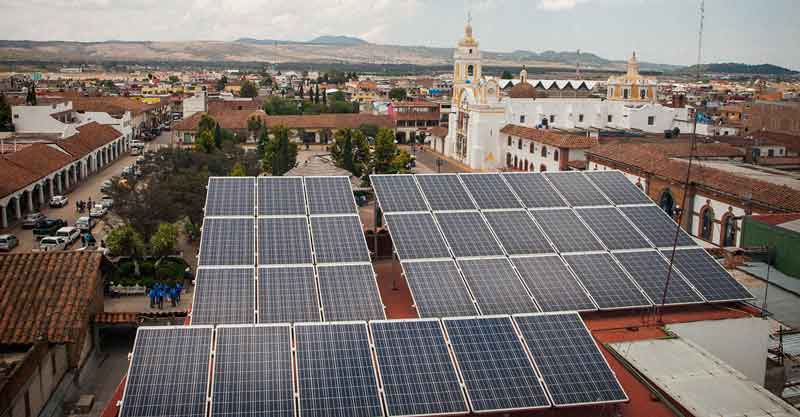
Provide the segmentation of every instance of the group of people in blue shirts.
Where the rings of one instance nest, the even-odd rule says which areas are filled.
[[[158,282],[152,287],[151,287],[148,294],[150,299],[150,308],[156,308],[163,309],[164,301],[165,297],[169,297],[170,300],[173,307],[180,303],[180,298],[183,287],[180,283],[177,283],[171,287],[163,283]]]

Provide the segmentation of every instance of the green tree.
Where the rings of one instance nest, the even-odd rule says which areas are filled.
[[[221,148],[222,143],[223,139],[222,129],[218,123],[214,126],[214,131],[213,140],[215,148]]]
[[[369,145],[364,135],[360,130],[354,129],[342,129],[336,132],[334,139],[334,143],[331,149],[331,154],[337,166],[350,172],[355,176],[359,177],[362,176],[369,163],[370,155]]]
[[[297,157],[297,144],[291,142],[288,137],[288,129],[284,126],[280,125],[272,128],[271,131],[272,137],[266,145],[262,162],[262,169],[269,172],[274,176],[281,176],[287,172],[295,166]]]
[[[210,115],[204,114],[201,118],[198,124],[198,135],[205,131],[209,131],[213,132],[217,125],[217,123]]]
[[[253,98],[258,96],[258,88],[254,83],[249,81],[245,81],[242,85],[240,92],[241,97]]]
[[[331,100],[333,101],[337,101],[342,102],[346,100],[345,94],[341,91],[335,91],[335,92],[331,94]]]
[[[299,86],[299,89],[298,94],[301,100],[304,96],[304,90],[302,82]]]
[[[394,133],[389,129],[383,128],[378,130],[375,140],[374,148],[371,163],[371,171],[377,174],[392,174],[397,172],[394,165],[395,159],[398,153],[398,148],[395,142]]]
[[[365,136],[375,138],[378,133],[379,129],[378,125],[365,123],[360,125],[358,129],[362,132]]]
[[[10,105],[6,101],[5,95],[0,94],[0,131],[11,131],[13,128],[11,113],[11,109]]]
[[[264,87],[271,87],[273,83],[272,79],[270,75],[265,75],[262,79],[260,83],[261,86]]]
[[[257,141],[256,153],[259,159],[264,158],[267,145],[270,139],[268,133],[267,129],[263,129],[260,134]]]
[[[316,86],[314,96],[314,102],[315,104],[319,104],[320,100],[319,84],[316,84]]]
[[[218,80],[217,85],[217,90],[220,91],[224,90],[228,82],[228,80],[226,76],[224,75]]]
[[[353,154],[353,173],[357,178],[363,176],[368,168],[371,155],[370,154],[370,146],[364,134],[359,129],[354,129],[352,132]]]
[[[501,79],[513,79],[513,76],[511,72],[507,70],[505,70],[502,72]]]
[[[322,94],[321,92],[322,103],[323,105],[327,105],[327,89],[323,89]]]
[[[170,75],[169,78],[169,82],[172,84],[177,84],[180,80],[178,76],[174,75]]]
[[[396,101],[402,101],[406,100],[407,96],[407,93],[405,89],[395,87],[397,88],[392,88],[389,92],[389,98]]]
[[[206,153],[211,153],[215,147],[213,130],[204,130],[196,137],[194,145],[195,150]]]
[[[113,229],[105,238],[106,243],[112,255],[121,256],[129,256],[133,261],[135,268],[135,275],[140,276],[140,270],[138,261],[144,253],[145,246],[142,236],[130,225],[125,225]]]
[[[253,116],[253,117],[249,118],[247,122],[247,129],[249,133],[251,138],[258,138],[263,128],[264,128],[263,123],[261,118]]]
[[[150,238],[149,243],[150,249],[150,253],[157,258],[155,265],[158,266],[164,258],[175,253],[175,249],[177,245],[178,233],[178,229],[176,225],[171,223],[161,223],[154,234]]]
[[[243,177],[247,175],[245,167],[241,163],[237,162],[232,169],[229,174],[229,176],[239,177]]]
[[[264,101],[263,110],[269,115],[297,115],[301,114],[300,110],[294,102],[281,97],[271,96],[266,100]]]
[[[405,173],[409,172],[410,163],[412,158],[410,154],[407,151],[400,149],[395,156],[392,161],[393,170],[398,174]]]

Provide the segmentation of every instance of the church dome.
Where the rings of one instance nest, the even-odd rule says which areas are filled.
[[[509,92],[509,97],[515,99],[535,99],[537,95],[535,87],[533,86],[525,80],[513,86]]]

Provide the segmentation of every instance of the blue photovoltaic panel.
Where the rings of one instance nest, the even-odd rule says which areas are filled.
[[[257,262],[261,265],[304,264],[312,264],[311,242],[308,229],[308,222],[306,217],[279,217],[275,218],[258,218],[258,251],[259,257]]]
[[[616,205],[637,204],[652,204],[652,200],[639,188],[626,178],[624,174],[619,171],[584,171],[583,173],[592,182]]]
[[[526,211],[518,210],[512,210],[510,211],[489,211],[482,213],[493,231],[500,241],[507,254],[512,255],[527,254],[550,253],[555,252],[546,239],[543,232],[539,229]]]
[[[221,326],[217,328],[216,337],[215,360],[210,417],[238,416],[294,417],[294,392],[291,344],[291,329],[289,325],[256,326],[236,327]]]
[[[401,262],[405,277],[413,297],[416,309],[420,317],[443,317],[470,316],[478,314],[469,292],[452,259],[437,261]]]
[[[295,266],[293,267],[281,267],[259,268],[259,275],[258,286],[259,290],[258,319],[260,323],[287,323],[320,321],[320,309],[313,266]]]
[[[526,315],[514,317],[554,403],[555,406],[585,405],[604,403],[623,402],[629,400],[618,380],[606,361],[594,340],[578,314],[574,313]]]
[[[447,245],[441,235],[430,213],[397,213],[395,214],[388,214],[384,216],[398,257],[403,260],[430,258],[449,258],[450,254]]]
[[[504,258],[459,260],[458,263],[483,315],[525,313],[538,311],[525,287],[516,274],[508,259]]]
[[[503,250],[492,235],[490,230],[478,211],[471,212],[443,212],[435,213],[436,218],[447,241],[452,250],[455,257],[484,256],[493,256],[504,255]]]
[[[347,177],[339,177],[332,176],[328,177],[304,177],[309,209],[309,214],[313,215],[322,214],[353,214],[357,212],[350,182]]]
[[[455,356],[457,364],[465,383],[469,402],[473,411],[480,412],[547,408],[550,404],[529,359],[509,317],[482,317],[484,318],[444,319],[443,322]]]
[[[502,175],[525,205],[528,208],[544,208],[567,207],[567,203],[561,198],[549,182],[545,179],[543,175],[538,173],[506,173]]]
[[[523,208],[501,176],[497,174],[460,174],[459,176],[469,192],[477,203],[480,209],[508,209]]]
[[[609,205],[610,203],[596,187],[583,176],[581,172],[555,172],[543,174],[555,187],[568,202],[572,206],[594,206]]]
[[[675,236],[677,225],[664,211],[657,206],[653,205],[643,206],[620,207],[620,209],[626,217],[630,219],[635,226],[657,247],[672,247],[675,240]],[[677,246],[696,246],[695,241],[680,228],[678,235]]]
[[[596,251],[604,249],[600,242],[593,236],[589,230],[579,219],[571,209],[548,209],[546,210],[536,210],[531,212],[546,234],[561,253],[574,252]]]
[[[674,264],[665,298],[664,289],[669,269],[669,263],[657,251],[630,252],[618,252],[613,255],[619,260],[623,267],[634,279],[654,303],[660,305],[663,297],[665,304],[681,304],[702,302],[703,300],[684,280],[682,276],[676,271]]]
[[[377,197],[380,203],[380,208],[384,213],[395,212],[424,211],[429,211],[427,206],[413,176],[411,175],[371,175],[370,178]]]
[[[201,324],[240,324],[253,323],[255,319],[255,276],[253,268],[210,269],[202,268],[197,271],[196,282],[191,314],[191,321],[192,325]]]
[[[367,248],[363,230],[358,216],[319,217],[312,217],[311,221],[314,253],[317,263],[362,262],[371,262],[370,256]]]
[[[703,249],[676,250],[673,264],[681,273],[703,296],[707,301],[716,302],[753,299],[753,295],[738,282],[714,259]],[[671,249],[662,251],[668,259],[672,254]]]
[[[327,323],[325,324],[298,324],[294,326],[295,333],[298,383],[299,391],[299,413],[304,417],[330,417],[334,416],[361,417],[383,416],[366,323]]]
[[[615,207],[600,207],[594,208],[575,209],[578,214],[590,228],[600,239],[609,250],[652,248],[650,244],[626,219]]]
[[[456,174],[425,174],[416,176],[417,181],[430,207],[433,211],[456,210],[473,210],[477,208]]]
[[[212,326],[186,326],[160,327],[139,327],[135,341],[120,411],[120,417],[151,417],[166,416],[189,417],[204,417],[206,413],[206,405],[209,375],[212,330]]]
[[[254,218],[210,218],[206,217],[203,223],[200,249],[198,262],[200,266],[213,266],[254,265],[255,252],[254,239],[255,241]]]
[[[253,216],[255,213],[255,179],[252,177],[211,177],[209,180],[206,201],[206,206],[204,212],[204,216]]]
[[[559,256],[554,255],[550,256],[522,257],[510,258],[519,273],[523,281],[531,292],[539,307],[545,312],[560,311],[576,311],[593,310],[597,308],[569,269]]]
[[[302,215],[306,214],[306,207],[305,194],[302,177],[272,177],[262,176],[258,178],[258,215]]]
[[[340,321],[386,319],[383,306],[371,264],[364,264],[319,266],[317,267],[324,317],[326,321]]]
[[[468,413],[468,408],[440,324],[439,320],[395,320],[369,322],[374,342],[378,367],[389,416],[415,416],[441,414]]]
[[[609,253],[596,253],[592,254],[568,255],[563,257],[575,272],[577,276],[592,296],[601,309],[628,308],[650,306],[651,304],[615,262]]]

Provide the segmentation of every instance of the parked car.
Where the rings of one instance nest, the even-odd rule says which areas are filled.
[[[64,220],[60,219],[46,219],[38,224],[36,228],[34,228],[33,232],[34,238],[39,239],[46,237],[52,236],[61,228],[67,226],[67,224]]]
[[[101,204],[98,203],[98,204],[93,205],[95,206],[90,209],[90,217],[97,218],[98,218],[102,217],[106,215],[108,210]]]
[[[84,232],[88,232],[93,228],[95,223],[93,218],[89,216],[84,216],[77,219],[75,226],[80,230]]]
[[[59,237],[64,238],[68,245],[72,243],[79,238],[81,233],[79,229],[75,227],[63,227],[58,229],[54,237]]]
[[[145,146],[144,142],[137,140],[133,140],[130,145],[132,149],[133,148],[136,148],[143,149]]]
[[[136,147],[135,147],[131,149],[131,155],[136,156],[141,155],[142,152],[142,148]]]
[[[106,192],[110,190],[113,185],[113,181],[111,179],[107,179],[109,180],[105,180],[101,185],[100,190],[102,192]]]
[[[99,199],[99,204],[100,204],[109,210],[113,207],[114,201],[111,197],[107,196],[102,196],[100,200]]]
[[[0,235],[0,251],[10,251],[19,244],[18,240],[15,235],[8,234]]]
[[[40,250],[44,251],[65,250],[67,243],[65,239],[60,237],[53,236],[49,236],[42,239],[39,245]]]
[[[51,208],[64,207],[68,202],[68,197],[61,195],[56,195],[51,197],[49,204]]]
[[[46,219],[45,215],[39,212],[29,213],[24,219],[23,222],[23,228],[28,229],[34,228],[42,221]]]

